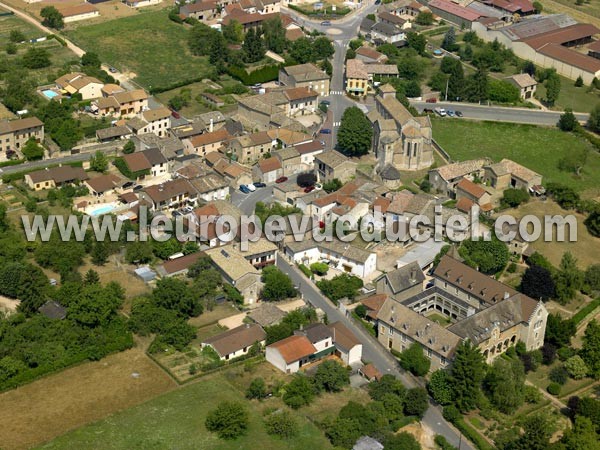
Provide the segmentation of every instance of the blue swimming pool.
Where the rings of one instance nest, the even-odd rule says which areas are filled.
[[[43,95],[48,98],[51,99],[59,95],[59,94],[53,91],[48,89],[49,90],[46,90],[42,91]]]
[[[88,215],[93,216],[98,216],[108,214],[112,212],[115,208],[111,205],[105,205],[93,210],[88,213]]]

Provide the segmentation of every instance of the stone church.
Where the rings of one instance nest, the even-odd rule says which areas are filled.
[[[420,170],[428,168],[433,164],[432,129],[431,122],[428,116],[415,117],[397,99],[395,90],[389,83],[380,87],[380,93],[375,97],[376,105],[376,110],[371,111],[368,116],[373,124],[374,134],[374,149],[377,159],[376,172],[385,179],[390,174],[398,174],[397,170]]]

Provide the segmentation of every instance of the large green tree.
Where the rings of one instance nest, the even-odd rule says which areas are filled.
[[[481,239],[475,240],[464,240],[459,249],[459,253],[465,260],[468,265],[478,268],[482,272],[488,274],[494,274],[504,269],[509,259],[509,252],[507,246],[492,234],[492,240],[486,241]]]
[[[296,294],[296,290],[293,285],[291,278],[276,267],[274,266],[268,266],[263,269],[262,278],[264,285],[261,295],[262,298],[267,301],[278,301],[295,296]]]
[[[313,383],[317,389],[329,392],[337,392],[341,390],[350,383],[349,374],[348,370],[343,366],[335,361],[331,360],[327,360],[319,365],[313,379]]]
[[[583,287],[584,277],[584,273],[577,267],[577,259],[569,252],[565,252],[562,257],[558,270],[555,276],[556,289],[557,297],[561,303],[566,303],[575,297],[578,291]]]
[[[512,413],[524,403],[524,388],[525,374],[523,364],[520,360],[516,359],[506,360],[502,358],[497,358],[494,362],[492,366],[488,371],[484,381],[485,390],[491,402],[497,409],[506,414]]]
[[[40,15],[43,19],[42,24],[51,28],[57,29],[61,29],[64,27],[64,23],[62,14],[53,6],[46,6],[40,10]]]
[[[221,402],[216,408],[208,413],[205,423],[206,428],[212,432],[216,432],[221,439],[234,439],[246,433],[248,427],[249,415],[245,405],[239,402]]]
[[[545,81],[544,85],[546,89],[546,95],[545,100],[549,105],[553,105],[558,99],[561,89],[561,83],[560,78],[556,72],[552,72]]]
[[[243,44],[242,49],[244,56],[244,60],[249,63],[259,62],[264,56],[266,51],[264,45],[260,32],[255,30],[252,28],[246,33]]]
[[[372,143],[373,131],[372,125],[362,110],[355,106],[345,109],[342,116],[341,123],[338,133],[338,146],[341,152],[348,156],[361,156],[366,154],[370,151]]]
[[[600,378],[600,325],[596,320],[592,320],[587,326],[583,338],[583,345],[580,354],[588,367],[592,376],[597,379]]]
[[[406,349],[399,356],[401,367],[409,371],[414,375],[419,376],[425,376],[428,372],[431,364],[430,359],[425,356],[422,346],[418,343],[414,342]]]
[[[287,45],[287,41],[285,36],[286,32],[282,25],[281,18],[278,16],[274,18],[263,22],[263,34],[265,45],[267,49],[279,54],[283,53]]]
[[[481,384],[485,376],[486,365],[483,356],[478,347],[468,340],[465,340],[460,343],[456,350],[453,364],[451,370],[452,380],[451,384],[453,388],[454,398],[457,407],[463,412],[468,412],[475,408],[480,395]]]
[[[29,161],[42,159],[44,155],[44,150],[37,142],[34,138],[30,138],[22,149],[22,152],[26,159]]]

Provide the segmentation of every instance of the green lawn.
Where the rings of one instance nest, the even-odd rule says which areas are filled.
[[[323,433],[305,418],[302,413],[292,413],[296,418],[300,426],[298,435],[289,441],[279,440],[266,434],[263,423],[262,412],[267,407],[281,404],[279,399],[273,398],[260,403],[256,401],[250,402],[244,399],[243,393],[226,380],[226,375],[219,374],[161,396],[139,406],[123,411],[98,422],[70,432],[40,447],[44,449],[67,449],[78,448],[107,450],[112,449],[165,449],[242,450],[246,449],[283,450],[327,449],[332,448]],[[249,410],[250,423],[246,436],[233,441],[222,440],[205,429],[204,422],[208,411],[224,400],[235,400],[244,402]]]
[[[188,28],[170,21],[165,10],[150,12],[141,12],[137,15],[88,26],[82,26],[67,33],[77,44],[90,51],[98,53],[101,59],[122,71],[131,71],[137,75],[136,81],[147,88],[160,89],[177,84],[182,85],[203,78],[209,73],[211,68],[206,58],[192,56],[187,47]]]
[[[4,45],[8,40],[9,35],[12,30],[18,30],[22,32],[26,39],[38,38],[46,35],[43,32],[27,22],[14,15],[9,16],[4,16],[0,17],[0,42]]]
[[[574,81],[561,76],[561,88],[558,100],[552,109],[563,110],[566,108],[570,108],[577,112],[590,112],[600,101],[600,92],[597,90],[593,90],[589,91],[589,86],[575,87],[574,85]],[[545,97],[546,91],[544,85],[541,83],[537,85],[536,97],[542,101]]]
[[[587,141],[572,134],[562,132],[555,128],[493,122],[480,122],[464,120],[432,118],[434,138],[451,156],[454,160],[461,161],[483,157],[491,157],[495,162],[507,157],[543,175],[544,183],[559,182],[570,186],[579,191],[597,188],[600,169],[600,154],[592,148],[580,179],[573,174],[558,170],[558,161],[567,153],[590,145]]]

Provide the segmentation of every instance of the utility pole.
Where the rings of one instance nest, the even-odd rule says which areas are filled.
[[[449,76],[446,83],[445,97],[445,101],[447,101],[448,95],[449,78]]]

